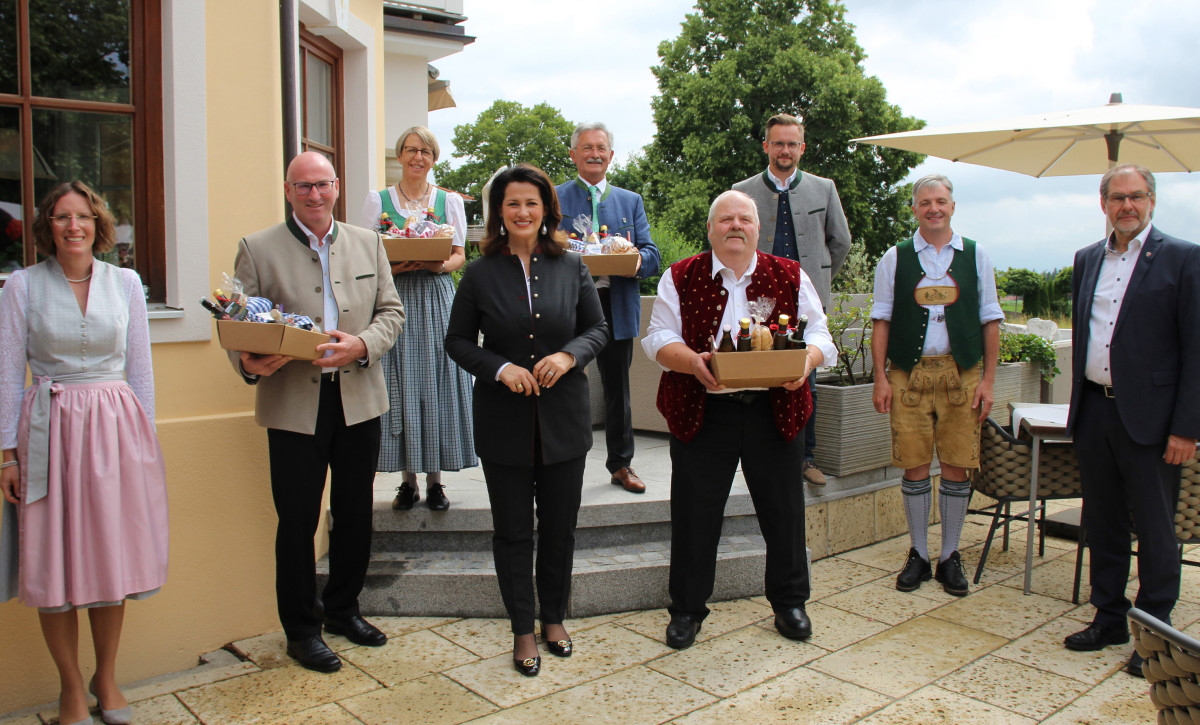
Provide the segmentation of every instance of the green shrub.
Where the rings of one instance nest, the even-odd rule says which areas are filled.
[[[1051,342],[1036,335],[1025,333],[1014,333],[1001,329],[1000,338],[999,362],[1029,362],[1035,364],[1041,369],[1044,381],[1051,382],[1056,375],[1061,372],[1057,367],[1057,357],[1056,352]]]
[[[658,272],[654,275],[640,280],[640,291],[642,295],[655,295],[661,275],[674,263],[700,253],[704,248],[703,242],[691,240],[671,227],[664,224],[651,226],[651,236],[660,254],[660,264]]]

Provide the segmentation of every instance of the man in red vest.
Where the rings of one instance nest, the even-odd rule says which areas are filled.
[[[716,558],[725,505],[740,462],[767,548],[765,595],[775,611],[775,627],[788,639],[808,639],[813,630],[805,609],[810,589],[805,543],[804,494],[801,476],[804,458],[803,428],[812,412],[807,373],[837,356],[816,289],[797,262],[757,252],[759,218],[754,201],[741,191],[727,191],[715,199],[709,211],[708,234],[712,250],[675,263],[662,277],[643,348],[664,370],[656,402],[672,433],[670,614],[665,643],[678,650],[692,645],[708,611],[706,603],[714,588]],[[713,340],[727,324],[736,329],[749,303],[762,297],[776,301],[767,323],[777,322],[779,314],[809,318],[804,334],[809,352],[805,374],[779,388],[726,388],[718,383],[709,368]]]

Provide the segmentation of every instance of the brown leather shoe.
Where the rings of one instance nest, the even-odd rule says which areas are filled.
[[[612,473],[611,484],[621,486],[628,492],[641,494],[645,492],[646,488],[644,483],[635,473],[631,467],[625,466]]]

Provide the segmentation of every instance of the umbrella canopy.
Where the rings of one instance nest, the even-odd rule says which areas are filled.
[[[1120,94],[1113,94],[1113,101],[1105,106],[926,129],[854,139],[858,142],[901,149],[958,161],[1012,171],[1036,177],[1101,174],[1116,163],[1137,163],[1155,172],[1195,171],[1200,168],[1200,109],[1121,103]]]

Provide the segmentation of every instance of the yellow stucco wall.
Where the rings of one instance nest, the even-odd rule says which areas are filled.
[[[199,656],[233,641],[279,628],[274,602],[274,510],[271,500],[265,431],[253,422],[253,389],[237,380],[215,338],[209,343],[156,344],[153,349],[157,395],[157,425],[167,467],[171,532],[170,573],[163,592],[145,601],[128,603],[118,673],[121,683],[193,667]],[[207,7],[207,103],[210,285],[232,267],[239,238],[282,220],[282,142],[277,3],[209,3]],[[14,600],[0,607],[0,714],[57,698],[57,675],[43,643],[35,611]],[[350,10],[376,29],[376,49],[382,49],[381,5],[377,0],[353,0]],[[86,617],[81,616],[80,661],[86,678],[94,668]],[[382,93],[382,52],[376,53],[377,86]],[[200,170],[181,168],[177,173],[194,174]],[[380,104],[378,129],[384,128]]]

